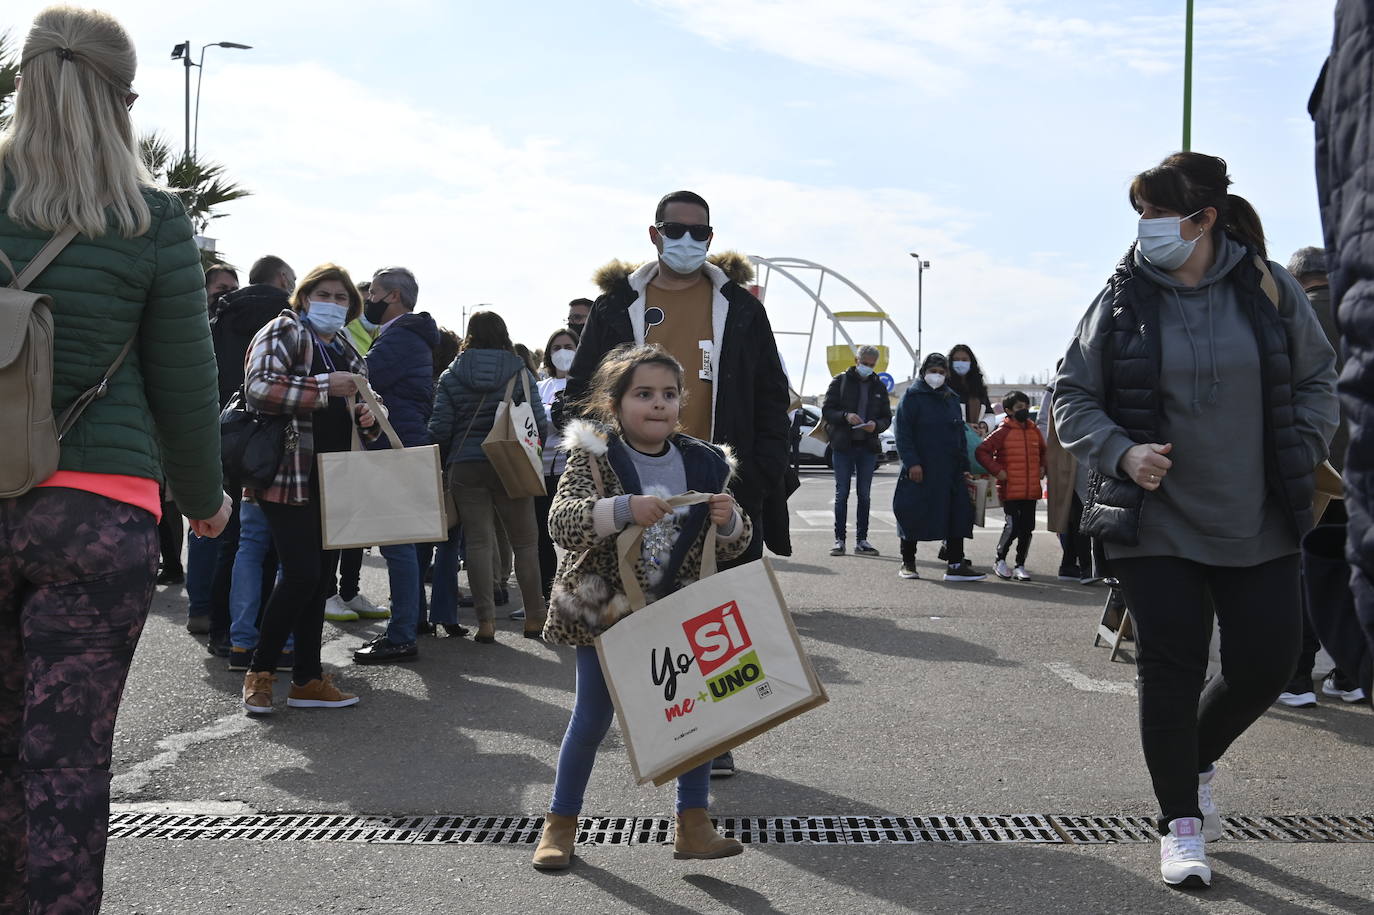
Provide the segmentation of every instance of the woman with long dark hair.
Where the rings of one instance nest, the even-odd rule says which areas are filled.
[[[1083,527],[1105,541],[1110,572],[1121,581],[1136,629],[1142,746],[1160,807],[1161,875],[1171,885],[1209,886],[1212,877],[1204,843],[1221,835],[1221,818],[1212,792],[1217,760],[1280,694],[1295,667],[1300,644],[1299,539],[1312,525],[1313,471],[1324,459],[1338,421],[1333,352],[1300,286],[1280,265],[1267,261],[1261,220],[1247,200],[1228,192],[1227,164],[1216,157],[1185,151],[1134,178],[1128,201],[1140,216],[1137,238],[1081,322],[1055,382],[1053,412],[1060,440],[1091,473]],[[1221,637],[1222,672],[1204,686],[1213,606]]]
[[[947,355],[950,371],[947,384],[949,389],[957,396],[962,406],[965,419],[968,423],[977,423],[991,406],[990,400],[983,373],[976,357],[970,347],[965,344],[956,344]]]
[[[495,311],[477,311],[471,316],[461,351],[439,380],[429,431],[440,450],[448,472],[450,489],[462,520],[466,545],[466,563],[478,624],[474,640],[486,644],[495,643],[493,554],[496,548],[496,525],[498,517],[509,537],[524,611],[524,632],[527,637],[540,639],[545,619],[538,552],[538,533],[532,498],[510,498],[497,472],[483,453],[482,443],[493,427],[497,407],[502,403],[509,380],[516,378],[512,396],[516,403],[522,402],[525,390],[517,373],[523,373],[532,396],[538,381],[515,351],[504,320]],[[544,405],[533,395],[530,403],[542,441],[548,433]]]

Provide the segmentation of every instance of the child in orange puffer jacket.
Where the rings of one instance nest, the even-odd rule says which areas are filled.
[[[996,477],[999,498],[1005,511],[1006,521],[998,544],[994,571],[1001,578],[1027,582],[1031,577],[1025,568],[1035,523],[1035,508],[1043,493],[1042,481],[1046,474],[1046,443],[1038,427],[1029,417],[1029,397],[1021,391],[1012,391],[1003,398],[1005,413],[1002,423],[974,452],[980,464]],[[1006,559],[1013,539],[1016,543],[1015,567],[1009,568]]]

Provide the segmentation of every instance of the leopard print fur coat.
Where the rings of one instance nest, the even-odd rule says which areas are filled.
[[[554,581],[543,637],[549,643],[588,647],[599,634],[632,611],[621,582],[615,549],[617,533],[613,525],[614,497],[638,491],[638,481],[625,445],[609,427],[578,418],[566,426],[562,445],[569,457],[550,510],[549,529],[552,540],[566,550]],[[689,508],[673,556],[657,589],[651,587],[648,568],[640,557],[635,564],[636,578],[650,602],[694,582],[699,576],[708,520],[705,504]],[[680,434],[671,440],[682,455],[689,489],[705,492],[724,492],[736,469],[729,449]],[[747,549],[753,532],[747,515],[737,512],[735,536],[716,538],[717,561],[736,559]],[[593,464],[598,472],[603,488],[598,492]]]

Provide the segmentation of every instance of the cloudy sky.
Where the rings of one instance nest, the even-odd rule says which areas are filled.
[[[872,296],[916,343],[917,300],[913,250],[932,262],[924,283],[924,344],[927,351],[970,342],[993,380],[1046,372],[1136,229],[1125,195],[1131,176],[1180,147],[1184,0],[587,0],[579,2],[224,2],[122,0],[112,8],[134,35],[140,54],[136,123],[182,143],[183,72],[168,54],[176,42],[241,41],[253,50],[209,49],[201,102],[199,149],[254,192],[212,227],[221,251],[240,266],[269,251],[287,258],[299,272],[333,259],[363,277],[385,264],[407,264],[418,274],[422,308],[456,329],[463,309],[489,302],[507,318],[517,339],[540,346],[574,296],[595,294],[590,274],[609,258],[646,259],[654,202],[665,191],[692,187],[711,201],[716,249],[817,261],[845,275]],[[1306,101],[1329,44],[1334,0],[1197,0],[1193,148],[1226,157],[1236,186],[1261,212],[1275,260],[1320,239]],[[775,277],[765,299],[776,330],[809,330],[813,311],[803,295]],[[9,0],[0,23],[21,37],[41,3]],[[794,384],[802,373],[805,337],[780,338]],[[825,373],[813,360],[804,393],[815,393]],[[893,374],[909,374],[910,361],[894,360]]]

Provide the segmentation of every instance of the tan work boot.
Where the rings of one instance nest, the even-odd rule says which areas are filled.
[[[739,841],[721,836],[711,822],[705,808],[689,808],[677,814],[675,837],[675,859],[712,859],[742,854],[743,846]]]
[[[540,870],[561,870],[570,867],[579,819],[575,816],[567,816],[549,812],[545,817],[545,821],[540,840],[532,860],[533,867]]]
[[[274,710],[272,705],[273,697],[273,685],[276,680],[275,674],[265,671],[248,671],[244,677],[242,699],[244,708],[249,715],[260,715],[271,714]]]
[[[321,678],[312,680],[304,685],[298,685],[293,682],[287,698],[287,706],[299,708],[340,708],[355,705],[359,702],[359,696],[339,690],[334,683],[332,674],[324,674]]]

